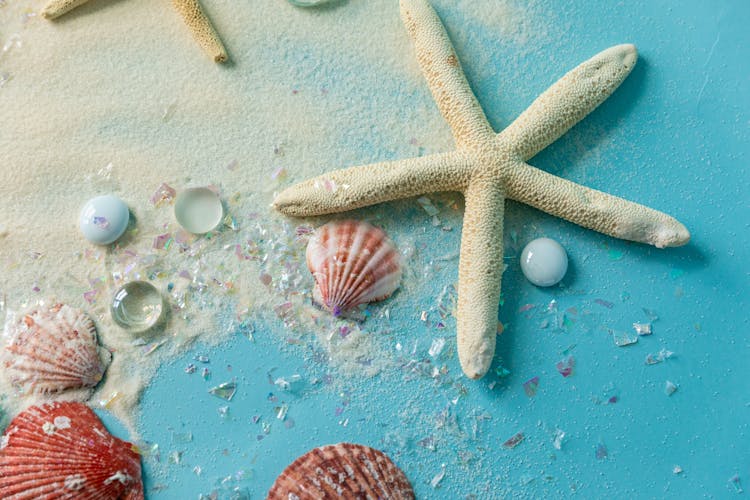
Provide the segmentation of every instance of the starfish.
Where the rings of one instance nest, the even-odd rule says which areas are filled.
[[[225,62],[227,58],[226,50],[212,25],[205,14],[198,0],[172,0],[173,6],[181,15],[201,47],[212,57],[215,62]],[[54,19],[85,3],[90,0],[51,0],[42,10],[41,15],[48,19]]]
[[[636,47],[627,44],[611,47],[573,69],[542,94],[510,125],[497,135],[491,127],[469,85],[443,25],[427,0],[400,0],[401,17],[414,43],[419,63],[439,109],[451,128],[456,145],[455,151],[408,159],[353,167],[326,174],[287,188],[274,199],[273,206],[288,216],[313,216],[350,210],[387,201],[441,191],[461,191],[465,197],[465,211],[460,252],[457,318],[457,345],[461,367],[469,378],[479,379],[488,371],[494,354],[498,325],[498,312],[503,266],[503,217],[505,199],[516,200],[580,225],[614,237],[651,244],[659,248],[686,244],[691,236],[685,226],[670,216],[644,206],[571,182],[530,166],[527,161],[562,135],[604,101],[630,73],[637,59]]]

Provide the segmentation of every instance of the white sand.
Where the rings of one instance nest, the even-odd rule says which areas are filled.
[[[283,220],[267,208],[278,186],[343,166],[417,154],[412,137],[430,153],[451,148],[450,132],[433,104],[401,22],[396,0],[350,0],[332,8],[304,10],[280,0],[253,1],[207,0],[203,3],[230,53],[231,65],[216,65],[199,48],[167,0],[95,0],[55,22],[23,14],[40,10],[43,0],[0,0],[0,44],[8,48],[0,56],[0,297],[5,293],[7,309],[16,310],[40,299],[56,299],[84,309],[94,317],[104,344],[115,353],[105,384],[92,399],[93,404],[117,391],[121,394],[111,408],[127,423],[139,394],[158,366],[159,356],[146,357],[132,346],[133,338],[112,324],[106,308],[115,281],[111,274],[123,268],[122,254],[88,245],[77,229],[78,210],[89,197],[112,192],[127,202],[137,222],[137,232],[128,235],[125,245],[143,255],[150,253],[153,236],[175,230],[170,207],[153,208],[148,198],[163,181],[174,187],[217,184],[232,213],[242,218],[257,212],[274,228],[280,228]],[[258,284],[259,262],[242,262],[220,245],[237,241],[230,230],[215,247],[199,260],[173,250],[163,253],[162,270],[220,270],[218,281],[232,279],[231,301],[224,301],[216,285],[211,292],[215,300],[199,311],[197,304],[187,305],[189,323],[175,316],[166,332],[171,341],[161,348],[162,357],[173,355],[196,335],[222,337],[229,332],[214,325],[216,309],[231,303],[241,319],[267,301]],[[547,35],[519,6],[524,2],[472,0],[460,4],[464,14],[525,51],[532,38]],[[328,345],[334,362],[355,358],[347,350],[372,351],[373,345],[357,333],[344,346]],[[82,295],[92,287],[88,279],[106,278],[105,290],[92,305]],[[490,60],[485,48],[473,45],[469,52],[479,61]],[[289,177],[277,182],[270,174],[283,166]],[[451,26],[459,45],[472,36]],[[174,276],[161,276],[160,281],[187,286]],[[148,271],[141,263],[133,273]]]

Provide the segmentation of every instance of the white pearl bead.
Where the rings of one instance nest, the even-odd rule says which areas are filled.
[[[529,281],[538,286],[547,287],[557,284],[565,276],[568,266],[568,261],[566,253],[563,247],[557,241],[547,238],[540,238],[532,241],[526,245],[522,252],[520,261],[522,272]]]
[[[127,205],[120,199],[112,195],[104,195],[89,200],[82,208],[79,220],[79,226],[85,238],[94,244],[107,245],[119,239],[127,228],[130,214]]]

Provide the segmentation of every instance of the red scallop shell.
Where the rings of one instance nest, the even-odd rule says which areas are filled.
[[[343,499],[374,499],[403,500],[416,498],[407,477],[384,453],[366,446],[348,443],[341,443],[314,449],[298,458],[284,470],[276,480],[269,492],[267,500]]]
[[[142,500],[144,496],[141,475],[140,458],[133,445],[111,435],[91,409],[82,403],[72,402],[55,402],[44,405],[31,407],[13,419],[0,440],[0,497],[4,500],[47,500],[65,498],[80,499]]]
[[[49,308],[39,308],[28,312],[16,324],[11,326],[10,337],[0,357],[0,365],[6,375],[14,385],[21,387],[30,392],[45,393],[53,393],[69,389],[92,388],[100,381],[111,359],[111,354],[105,349],[99,346],[94,323],[84,312],[64,304],[57,304]]]
[[[399,253],[384,231],[365,222],[349,220],[330,222],[317,229],[309,240],[306,253],[307,264],[316,282],[314,293],[316,301],[336,316],[361,304],[386,299],[398,287],[402,274]]]

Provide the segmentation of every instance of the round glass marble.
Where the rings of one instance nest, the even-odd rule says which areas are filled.
[[[151,283],[144,281],[134,281],[125,284],[115,293],[111,308],[111,314],[114,321],[123,328],[132,332],[143,332],[153,327],[160,321],[164,307],[162,295]]]
[[[175,202],[174,211],[177,222],[187,231],[194,234],[204,234],[216,228],[220,223],[223,217],[223,206],[221,200],[217,194],[209,188],[203,187],[186,189],[178,194]]]
[[[532,283],[538,286],[545,287],[553,286],[562,280],[567,271],[568,265],[568,260],[567,255],[563,247],[557,242],[549,238],[540,238],[532,241],[526,245],[522,252],[520,262],[522,271],[525,277]]]
[[[112,195],[104,195],[89,200],[83,207],[80,214],[79,225],[81,231],[86,239],[95,244],[108,245],[120,238],[127,228],[130,216],[128,207],[121,199]]]

